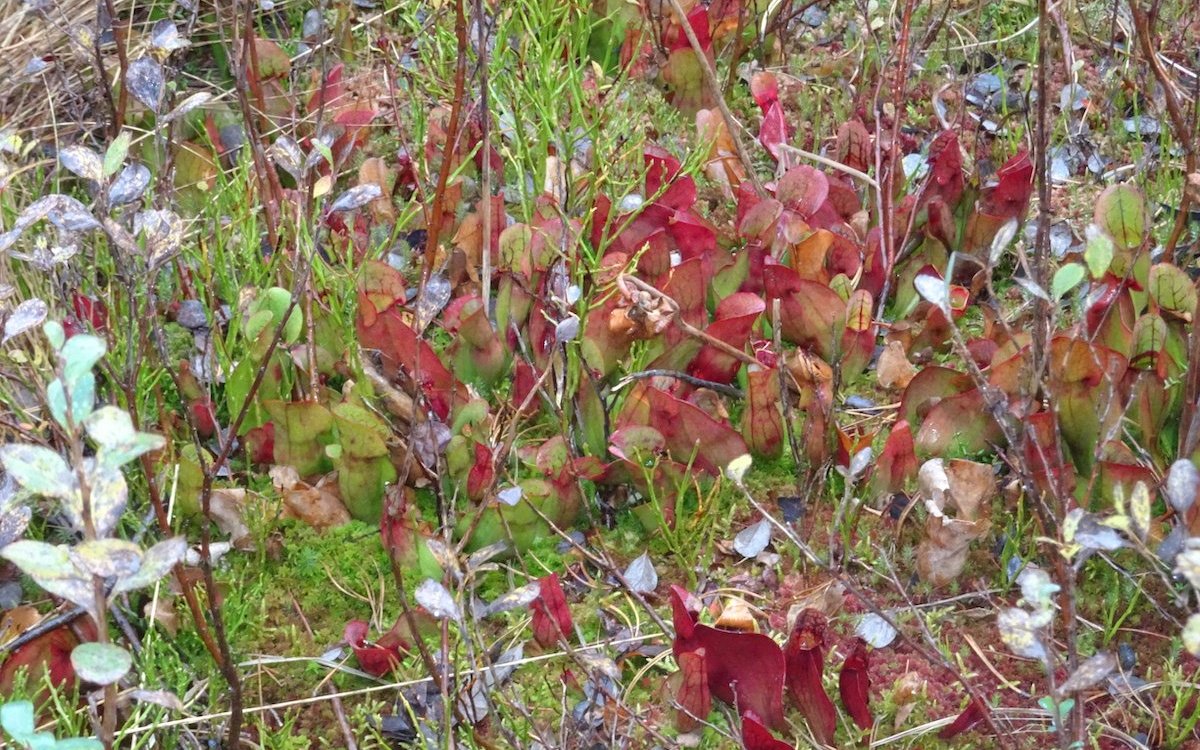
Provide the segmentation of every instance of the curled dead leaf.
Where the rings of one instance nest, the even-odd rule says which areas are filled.
[[[737,597],[731,597],[726,600],[724,608],[715,623],[715,627],[726,630],[753,633],[759,631],[758,624],[754,616],[752,608],[745,600]]]
[[[919,370],[909,361],[903,345],[898,341],[893,340],[887,343],[879,357],[876,372],[877,381],[881,387],[891,390],[900,390],[905,389]]]
[[[939,587],[949,584],[961,574],[967,559],[970,543],[985,536],[990,529],[990,522],[985,519],[971,521],[941,516],[930,516],[926,523],[926,538],[919,544],[917,552],[917,569],[922,580]]]

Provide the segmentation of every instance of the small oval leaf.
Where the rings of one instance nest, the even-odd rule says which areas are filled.
[[[115,683],[129,671],[132,665],[132,658],[128,651],[114,644],[91,643],[82,643],[71,652],[71,663],[78,675],[84,680],[100,685],[107,685]]]

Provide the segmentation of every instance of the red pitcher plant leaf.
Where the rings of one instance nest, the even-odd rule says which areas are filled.
[[[825,614],[813,608],[806,608],[798,616],[785,648],[787,686],[790,696],[805,718],[815,738],[826,745],[833,743],[837,722],[836,710],[822,683],[826,626]]]

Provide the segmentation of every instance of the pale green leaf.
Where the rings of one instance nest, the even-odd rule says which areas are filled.
[[[131,440],[136,433],[129,414],[120,408],[110,405],[99,408],[90,415],[85,423],[88,434],[98,445],[106,447]]]
[[[1064,265],[1057,270],[1052,281],[1051,295],[1055,302],[1059,300],[1083,281],[1086,274],[1084,267],[1080,263],[1073,262]]]
[[[95,365],[104,355],[106,351],[106,345],[103,339],[90,334],[79,334],[68,339],[62,347],[61,354],[64,364],[64,380],[69,384],[74,383],[82,374],[90,372]]]
[[[1141,246],[1146,229],[1145,201],[1136,187],[1128,184],[1113,185],[1103,191],[1097,200],[1093,219],[1123,250],[1135,250]]]
[[[1086,235],[1086,245],[1084,253],[1084,259],[1093,278],[1098,280],[1108,271],[1114,256],[1114,245],[1112,239],[1094,224],[1087,226]]]
[[[105,178],[111,177],[120,169],[127,156],[131,141],[131,133],[127,130],[123,130],[109,146],[106,151],[103,161],[103,173]]]
[[[18,739],[25,735],[33,733],[35,728],[33,705],[30,701],[11,701],[0,705],[0,724],[8,734]]]

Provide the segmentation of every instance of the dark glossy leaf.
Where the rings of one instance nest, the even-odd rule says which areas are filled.
[[[165,88],[165,78],[162,66],[151,57],[145,56],[138,58],[131,62],[126,72],[125,83],[133,97],[157,115],[162,104]]]
[[[138,163],[126,165],[118,175],[109,188],[109,201],[112,206],[119,206],[131,203],[139,199],[143,194],[150,183],[151,173],[145,165]]]
[[[81,178],[92,182],[99,183],[103,181],[103,161],[100,155],[86,146],[77,144],[68,146],[60,150],[58,155],[60,164],[66,169]]]

